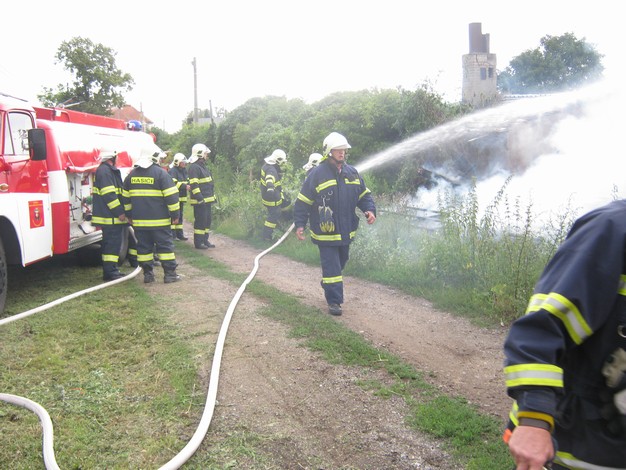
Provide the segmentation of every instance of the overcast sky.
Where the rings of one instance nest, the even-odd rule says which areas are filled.
[[[139,109],[158,126],[170,132],[180,130],[182,120],[194,107],[194,56],[197,62],[198,108],[233,109],[253,97],[272,95],[301,98],[310,103],[337,91],[402,87],[413,90],[426,80],[449,101],[460,100],[462,77],[462,55],[469,52],[468,28],[470,23],[482,23],[482,33],[490,35],[490,52],[497,54],[497,69],[504,69],[512,58],[524,51],[538,47],[540,38],[570,32],[592,44],[603,55],[607,75],[621,76],[624,67],[622,21],[618,9],[620,2],[601,0],[589,3],[572,0],[534,0],[513,4],[487,0],[464,1],[334,0],[271,0],[177,1],[164,4],[113,0],[102,2],[36,0],[29,2],[8,1],[2,7],[2,35],[4,42],[0,64],[0,91],[37,102],[36,95],[68,80],[69,76],[53,58],[61,43],[79,35],[115,50],[118,68],[134,77],[136,87],[125,96],[128,103]]]

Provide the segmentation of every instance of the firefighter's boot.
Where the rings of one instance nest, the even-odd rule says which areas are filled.
[[[204,245],[204,235],[196,234],[194,234],[194,247],[197,249],[208,249],[208,247]]]
[[[151,283],[155,281],[155,279],[152,265],[145,263],[146,264],[142,264],[142,266],[144,277],[144,283]]]
[[[184,241],[188,240],[188,237],[185,236],[183,229],[177,229],[176,232],[176,238],[179,240]]]
[[[174,269],[168,268],[170,269],[164,269],[165,274],[164,277],[164,283],[171,283],[180,281],[181,279],[180,275],[177,274],[175,268]]]
[[[136,255],[128,255],[128,257],[127,257],[129,265],[134,268],[138,267],[139,265]]]
[[[108,282],[114,280],[118,279],[125,276],[119,271],[117,262],[110,262],[106,261],[108,262],[103,262],[103,280]]]
[[[208,248],[215,248],[215,245],[210,242],[209,241],[209,235],[208,233],[204,235],[204,239],[203,244]]]

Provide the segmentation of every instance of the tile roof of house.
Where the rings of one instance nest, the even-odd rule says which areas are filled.
[[[153,124],[153,121],[148,118],[140,111],[130,105],[125,105],[121,108],[111,108],[112,117],[126,121],[135,120],[148,124]]]

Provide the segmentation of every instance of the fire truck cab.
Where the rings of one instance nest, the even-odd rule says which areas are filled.
[[[43,108],[35,107],[22,100],[0,93],[0,313],[4,309],[8,286],[8,265],[27,266],[53,256],[96,246],[101,241],[101,231],[91,224],[93,176],[100,163],[99,153],[102,149],[117,150],[117,166],[124,176],[132,169],[133,161],[139,158],[142,150],[156,147],[153,136],[144,132],[130,131],[124,121],[60,108]]]

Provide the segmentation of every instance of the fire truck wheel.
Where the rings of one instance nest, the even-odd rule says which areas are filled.
[[[7,294],[8,277],[7,268],[7,263],[5,255],[4,247],[1,238],[0,241],[0,312],[1,314],[4,310]]]
[[[79,266],[97,266],[102,264],[101,246],[98,244],[93,244],[76,250],[76,255]]]

